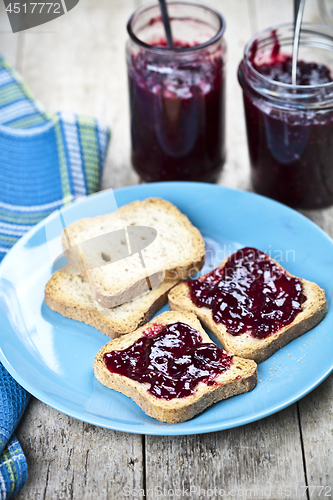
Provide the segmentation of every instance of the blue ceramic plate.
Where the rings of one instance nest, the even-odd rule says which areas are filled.
[[[163,197],[178,206],[202,232],[207,245],[207,261],[204,272],[216,266],[225,256],[244,246],[252,246],[267,252],[293,274],[315,282],[325,289],[329,307],[327,316],[317,327],[295,340],[258,366],[259,383],[252,392],[237,396],[214,405],[192,420],[178,424],[166,424],[149,417],[128,397],[102,386],[93,376],[93,365],[95,354],[109,339],[93,328],[52,312],[43,301],[44,286],[51,275],[51,264],[46,242],[46,235],[53,216],[40,223],[21,239],[4,259],[0,267],[0,359],[14,378],[34,396],[58,410],[81,420],[107,428],[134,433],[162,435],[195,434],[227,429],[261,419],[286,407],[306,395],[325,379],[333,369],[333,317],[332,296],[333,292],[332,241],[320,228],[298,213],[278,203],[254,194],[201,183],[156,183],[123,188],[114,191],[118,207],[134,200],[155,196]],[[67,207],[64,212],[70,219],[105,213],[111,192],[104,191]]]

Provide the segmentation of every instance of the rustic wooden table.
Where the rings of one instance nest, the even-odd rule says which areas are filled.
[[[33,398],[18,429],[17,434],[28,460],[29,478],[17,500],[79,499],[164,498],[222,498],[224,489],[224,497],[239,499],[247,498],[280,500],[286,497],[314,499],[332,495],[333,477],[333,375],[309,395],[289,408],[258,422],[230,430],[203,435],[176,437],[158,437],[127,434],[104,429],[78,421],[60,413]],[[79,5],[65,16],[43,26],[18,34],[12,34],[2,1],[0,5],[0,50],[19,70],[37,98],[51,111],[61,110],[87,114],[106,120],[112,126],[112,140],[103,182],[103,188],[134,184],[139,181],[130,166],[129,118],[125,60],[126,20],[140,4],[140,0],[80,0]],[[228,157],[220,183],[226,186],[249,189],[249,162],[247,153],[241,93],[235,74],[246,42],[257,31],[273,24],[290,21],[292,16],[292,0],[209,0],[210,4],[222,12],[227,21],[226,39],[228,46],[227,129],[227,145]],[[332,209],[305,213],[333,237]],[[316,0],[307,0],[304,20],[320,22],[319,10]]]

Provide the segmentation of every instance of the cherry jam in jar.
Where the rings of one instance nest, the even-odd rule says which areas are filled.
[[[156,324],[144,331],[144,335],[126,349],[104,354],[104,362],[110,372],[120,374],[138,382],[150,384],[148,391],[156,397],[167,400],[186,397],[194,393],[198,383],[203,382],[211,386],[216,384],[215,379],[231,367],[233,361],[233,357],[213,343],[203,343],[201,334],[189,325],[180,322],[176,322],[165,326]]]
[[[293,36],[293,25],[283,25],[274,27],[260,33],[250,40],[245,49],[244,58],[240,64],[238,72],[239,81],[243,89],[243,93],[252,181],[255,190],[259,193],[277,200],[294,208],[310,209],[327,207],[333,204],[333,75],[331,71],[333,67],[333,29],[327,26],[304,23],[302,28],[297,69],[296,86],[291,83],[291,59]]]
[[[127,58],[129,86],[132,151],[132,164],[143,182],[179,180],[216,182],[225,160],[225,104],[224,100],[225,82],[225,44],[222,38],[225,26],[222,16],[211,8],[189,3],[176,2],[168,4],[168,10],[175,47],[171,49],[167,46],[159,6],[146,7],[136,12],[130,19],[127,26],[130,37],[127,47]]]

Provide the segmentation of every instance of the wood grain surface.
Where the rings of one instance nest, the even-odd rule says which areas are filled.
[[[304,498],[309,500],[333,496],[333,379],[331,375],[325,382],[297,404],[261,421],[234,429],[205,435],[170,437],[139,436],[106,430],[68,417],[32,398],[17,433],[28,460],[29,476],[26,486],[16,498],[20,500],[97,499],[147,498],[153,500],[160,498],[189,498],[193,500],[209,498],[247,498],[276,500]],[[126,22],[132,12],[143,3],[139,0],[81,0],[77,6],[65,16],[32,30],[12,35],[2,1],[0,4],[0,52],[16,66],[38,99],[51,111],[70,111],[94,116],[109,123],[112,129],[112,140],[103,179],[103,188],[123,186],[138,183],[138,178],[130,166],[129,116],[125,59]],[[257,31],[292,19],[292,0],[209,0],[209,4],[221,11],[227,20],[226,40],[228,47],[227,86],[227,160],[219,184],[251,190],[241,90],[238,83],[236,72],[246,42]],[[303,212],[333,237],[333,209]],[[308,21],[320,21],[317,0],[307,0],[304,17]]]

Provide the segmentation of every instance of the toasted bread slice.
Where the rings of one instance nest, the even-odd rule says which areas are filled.
[[[101,306],[109,308],[125,303],[154,286],[152,280],[157,284],[164,279],[168,281],[178,281],[188,278],[203,267],[205,256],[205,244],[199,231],[191,223],[188,218],[169,202],[158,198],[150,198],[143,201],[136,201],[122,207],[117,212],[92,218],[82,219],[69,225],[64,232],[62,238],[63,248],[70,263],[79,269],[82,264],[82,271],[88,278],[96,299]],[[124,253],[119,245],[113,253],[112,235],[119,231],[119,222],[120,218],[124,227],[139,226],[153,229],[157,235],[154,241],[141,251],[125,258],[119,259],[119,255]],[[90,245],[87,251],[82,251],[82,243],[96,240],[96,246]],[[122,238],[120,243],[127,248],[126,238]],[[147,285],[146,276],[150,277],[151,286]]]
[[[121,351],[131,346],[155,325],[168,325],[178,322],[185,323],[199,332],[202,338],[202,343],[212,343],[196,316],[190,313],[182,312],[172,312],[168,311],[158,316],[151,322],[132,333],[108,343],[97,353],[94,364],[94,372],[96,377],[103,385],[120,392],[133,399],[143,410],[148,415],[164,422],[174,423],[186,421],[200,413],[215,402],[252,390],[257,385],[257,364],[250,360],[245,360],[237,357],[233,357],[231,366],[224,372],[214,379],[214,385],[208,385],[203,382],[199,382],[193,393],[185,397],[179,397],[168,400],[157,397],[149,392],[150,384],[136,381],[126,376],[109,371],[104,361],[104,354],[114,351]]]
[[[144,294],[127,303],[111,309],[103,308],[95,301],[92,295],[89,283],[85,277],[75,273],[71,266],[66,266],[62,270],[55,272],[48,282],[45,288],[45,302],[53,311],[57,312],[66,317],[80,321],[94,327],[111,338],[115,338],[133,331],[150,320],[153,315],[167,302],[167,293],[174,286],[174,282],[164,282],[155,289]]]
[[[306,298],[305,302],[301,305],[302,309],[291,323],[283,327],[278,331],[262,339],[252,336],[250,331],[236,336],[229,333],[227,328],[224,324],[215,322],[213,318],[212,310],[205,307],[197,307],[192,301],[190,295],[190,290],[187,282],[181,283],[169,292],[168,299],[170,310],[177,310],[188,311],[197,315],[204,325],[214,333],[227,352],[248,359],[253,359],[257,364],[267,359],[279,349],[314,327],[325,317],[327,310],[327,304],[324,291],[316,284],[301,278],[302,290]],[[280,268],[290,276],[293,276],[276,262],[270,259]],[[227,258],[221,263],[219,267],[224,267],[229,258]],[[211,273],[202,277],[203,279]]]

